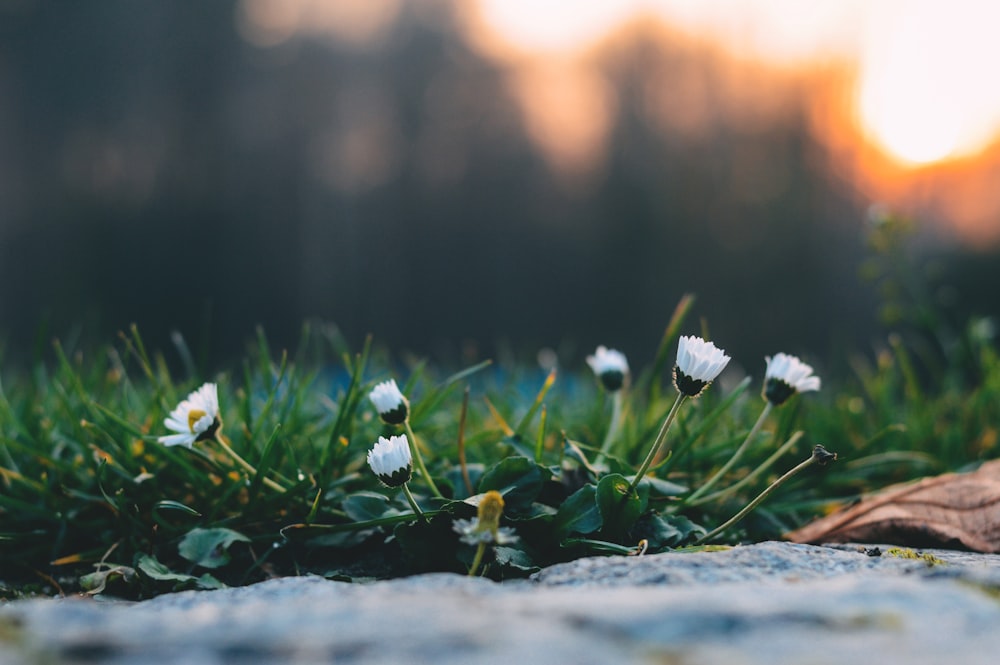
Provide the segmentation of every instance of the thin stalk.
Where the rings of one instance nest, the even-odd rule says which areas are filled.
[[[417,466],[433,494],[438,498],[445,499],[431,477],[423,461],[418,442],[416,437],[411,427],[408,419],[404,422],[404,426],[409,439],[412,450],[414,460]]]
[[[594,464],[601,464],[609,452],[612,444],[616,438],[621,426],[623,401],[623,390],[618,390],[613,394],[612,401],[612,409],[611,420],[605,437],[603,441],[597,457]]]
[[[541,409],[539,426],[536,438],[535,453],[535,459],[536,463],[541,464],[542,457],[544,450],[545,432],[547,420],[547,410],[544,404],[543,404]]]
[[[725,531],[737,523],[753,510],[775,490],[794,476],[810,466],[817,463],[823,465],[836,459],[836,454],[828,451],[821,445],[816,445],[810,457],[787,472],[775,481],[735,515],[720,526],[694,542],[695,546],[700,545]]]
[[[478,544],[477,550],[469,570],[468,577],[474,577],[482,561],[487,545],[484,541]]]
[[[257,476],[257,469],[250,464],[242,457],[235,452],[228,443],[228,438],[221,431],[216,433],[215,440],[223,449],[236,463],[253,476]],[[287,492],[286,488],[266,477],[262,477],[263,484],[278,492],[283,493]]]
[[[788,440],[759,466],[738,482],[723,489],[703,497],[696,501],[686,500],[683,505],[687,508],[715,501],[725,496],[741,489],[752,482],[769,468],[782,456],[802,438],[804,431],[798,430]]]
[[[422,518],[425,522],[429,522],[429,519],[424,514],[416,502],[409,488],[407,483],[403,483],[402,490],[414,513]]]
[[[458,455],[461,473],[467,492],[470,496],[474,494],[474,490],[468,468],[467,463],[464,435],[470,390],[467,385],[464,393],[462,405],[460,413],[457,443]]]
[[[682,503],[692,502],[705,495],[735,464],[752,442],[773,408],[772,402],[767,401],[765,406],[757,420],[742,443],[724,465],[707,481],[685,499]]]
[[[654,443],[625,494],[626,497],[630,496],[645,475],[665,440],[670,426],[675,418],[680,406],[688,396],[683,393],[679,393],[670,410],[665,418],[663,423]]]

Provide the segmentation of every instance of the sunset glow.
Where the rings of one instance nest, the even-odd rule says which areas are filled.
[[[1000,127],[1000,89],[994,84],[996,63],[1000,61],[1000,43],[995,38],[995,29],[1000,23],[1000,6],[975,0],[960,0],[944,3],[925,0],[918,2],[883,4],[873,11],[860,61],[857,90],[859,118],[868,137],[902,162],[917,165],[975,154],[987,146],[996,136]]]
[[[571,7],[558,0],[478,0],[474,40],[491,53],[521,63],[530,58],[566,58],[586,53],[630,23],[656,20],[700,41],[713,43],[737,58],[759,59],[782,69],[837,65],[854,71],[854,114],[861,134],[902,167],[917,166],[972,155],[988,146],[1000,133],[1000,88],[992,84],[990,68],[1000,61],[1000,42],[992,34],[1000,23],[1000,6],[979,0],[822,0],[806,3],[796,0],[576,0]]]
[[[531,144],[557,174],[578,187],[603,171],[614,143],[613,133],[622,123],[639,121],[668,140],[695,146],[717,139],[721,128],[752,134],[785,123],[803,122],[836,173],[863,198],[884,202],[907,213],[932,215],[972,242],[1000,241],[1000,192],[994,193],[993,173],[1000,163],[1000,90],[992,70],[1000,60],[1000,41],[993,35],[1000,22],[1000,4],[978,0],[549,0],[454,0],[453,4],[407,3],[396,0],[239,0],[234,26],[247,44],[276,51],[304,36],[328,39],[356,51],[394,48],[396,19],[407,12],[430,24],[443,16],[468,47],[497,66],[505,89],[514,101]],[[338,188],[369,187],[389,176],[402,159],[389,95],[374,88],[351,102],[335,126],[351,127],[347,139],[333,132],[333,139],[316,147],[318,171]],[[758,156],[734,154],[732,186],[745,200],[765,200],[786,186],[788,175],[764,170]],[[429,162],[437,175],[461,171],[462,158],[448,158],[436,139]],[[631,89],[618,76],[630,67],[639,72]]]

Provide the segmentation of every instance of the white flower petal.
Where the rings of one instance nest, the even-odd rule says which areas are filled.
[[[182,422],[173,415],[163,420],[164,426],[173,431],[178,432],[189,432],[189,428],[186,421]]]
[[[389,380],[378,384],[370,391],[369,397],[376,409],[381,414],[395,410],[406,403],[405,398],[399,389],[394,379]]]
[[[158,442],[167,446],[183,445],[191,448],[197,436],[190,434],[175,434],[158,437]]]
[[[801,361],[798,357],[778,352],[773,358],[767,357],[767,369],[765,375],[765,381],[772,378],[782,381],[799,392],[819,390],[821,383],[819,377],[813,375],[813,367]]]
[[[731,358],[713,343],[694,336],[682,336],[678,342],[677,365],[680,371],[689,377],[698,381],[710,382],[714,380],[726,366]]]
[[[618,372],[626,375],[629,371],[627,360],[624,354],[617,350],[608,348],[602,345],[597,347],[595,354],[587,357],[586,361],[595,374],[599,376],[609,371]]]
[[[405,435],[393,436],[388,439],[380,437],[368,454],[367,459],[369,466],[377,476],[390,476],[394,473],[411,465],[412,459],[408,440]]]
[[[166,428],[179,434],[159,437],[158,441],[166,445],[184,445],[191,447],[199,435],[205,432],[217,422],[219,414],[217,386],[215,383],[206,383],[193,391],[164,419],[163,423]],[[192,423],[192,412],[201,412],[193,414],[197,419]]]

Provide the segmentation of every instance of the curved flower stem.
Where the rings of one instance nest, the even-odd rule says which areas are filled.
[[[485,542],[479,542],[477,550],[474,559],[470,567],[468,575],[469,577],[475,576],[482,561],[487,545]]]
[[[690,495],[686,499],[682,500],[681,505],[694,501],[701,497],[719,481],[733,466],[749,446],[773,408],[773,405],[769,400],[765,406],[759,417],[742,443],[728,460],[713,476]]]
[[[694,501],[687,500],[683,503],[683,507],[691,507],[715,501],[725,496],[741,489],[752,482],[769,468],[794,445],[800,440],[804,433],[801,429],[788,438],[769,458],[738,482],[725,488]]]
[[[403,483],[402,490],[414,513],[422,518],[426,522],[430,521],[420,508],[408,487],[408,483]]]
[[[612,401],[612,411],[611,420],[606,435],[602,444],[598,455],[595,460],[595,464],[601,464],[607,455],[613,442],[616,438],[621,425],[623,401],[623,390],[618,390],[613,394]]]
[[[226,436],[219,431],[215,435],[214,439],[233,460],[246,471],[254,476],[258,475],[258,470],[254,467],[232,449]],[[280,493],[285,493],[287,489],[265,476],[262,479],[263,484]]]
[[[630,496],[647,472],[652,462],[666,438],[667,433],[681,405],[688,396],[683,393],[679,393],[669,412],[665,418],[663,423],[654,443],[625,494],[626,497]]]
[[[787,472],[775,481],[735,515],[723,524],[694,542],[695,546],[700,545],[725,531],[737,523],[754,509],[775,490],[791,478],[810,466],[817,463],[822,465],[836,459],[836,454],[828,452],[821,444],[814,447],[812,456]]]
[[[444,500],[444,498],[431,477],[423,461],[418,442],[416,437],[411,427],[408,418],[404,423],[405,430],[409,438],[414,460],[430,489],[435,496]]]

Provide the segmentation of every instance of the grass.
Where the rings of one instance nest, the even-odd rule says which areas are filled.
[[[493,489],[504,495],[503,525],[516,530],[518,542],[489,548],[482,567],[494,579],[523,576],[552,563],[589,555],[665,551],[690,545],[737,512],[783,473],[801,462],[817,442],[839,454],[839,461],[824,469],[810,469],[783,486],[743,522],[713,540],[717,544],[773,538],[844,502],[891,483],[971,466],[996,455],[1000,402],[1000,362],[987,321],[951,324],[919,294],[892,286],[909,267],[897,255],[901,221],[889,219],[874,228],[870,278],[885,288],[891,333],[874,353],[845,354],[840,367],[831,361],[822,392],[799,395],[774,410],[712,491],[689,501],[698,487],[726,464],[765,406],[758,378],[712,387],[680,409],[665,446],[671,451],[631,493],[628,480],[643,459],[676,395],[669,379],[677,341],[695,302],[684,298],[669,321],[653,363],[634,376],[620,403],[621,423],[604,458],[601,454],[615,405],[589,372],[480,364],[445,375],[421,360],[400,363],[370,342],[351,350],[333,327],[306,325],[294,354],[274,351],[260,331],[239,367],[207,376],[197,371],[182,338],[168,355],[150,352],[134,328],[103,349],[54,346],[52,358],[25,371],[0,373],[0,596],[84,591],[143,597],[180,589],[245,584],[272,576],[314,573],[351,581],[436,570],[466,572],[478,553],[451,528],[455,520],[475,518],[479,497]],[[382,486],[366,466],[366,454],[378,436],[403,433],[380,422],[367,398],[372,385],[394,377],[411,402],[410,424],[423,446],[425,460],[445,499],[434,498],[418,474],[409,485],[427,520],[416,518],[401,491]],[[164,416],[204,381],[218,382],[224,435],[251,471],[215,441],[201,441],[191,449],[159,445]]]

